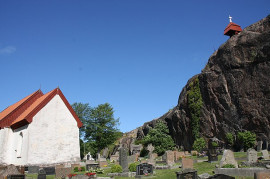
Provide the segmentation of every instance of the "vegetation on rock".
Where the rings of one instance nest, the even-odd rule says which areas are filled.
[[[142,142],[144,146],[146,146],[151,143],[155,148],[154,151],[156,153],[159,155],[161,155],[165,153],[165,151],[169,150],[173,150],[175,146],[175,144],[172,138],[169,134],[169,130],[168,127],[163,121],[159,120],[156,124],[154,128],[151,128],[148,134],[143,138]]]
[[[203,149],[206,148],[206,143],[204,139],[205,138],[199,137],[201,138],[197,138],[194,142],[193,145],[193,149],[199,152]]]
[[[190,112],[191,118],[191,120],[192,134],[195,140],[199,137],[200,120],[201,110],[202,104],[203,104],[200,90],[199,81],[198,77],[196,77],[193,82],[192,81],[189,85],[189,89],[190,88],[187,93],[188,97],[188,107]]]
[[[249,148],[253,148],[255,144],[256,140],[256,134],[252,132],[248,131],[244,131],[246,132],[238,132],[237,135],[237,141],[239,145],[243,147],[245,151]]]

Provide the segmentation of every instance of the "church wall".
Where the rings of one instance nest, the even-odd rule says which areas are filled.
[[[28,158],[27,165],[49,165],[51,164],[78,161],[80,157],[79,135],[79,131],[76,121],[62,100],[59,95],[55,95],[53,99],[44,106],[33,118],[32,123],[28,126],[29,138],[28,154]]]

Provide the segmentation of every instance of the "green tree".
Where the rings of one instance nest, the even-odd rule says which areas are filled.
[[[78,117],[84,125],[88,123],[90,119],[91,109],[91,108],[88,103],[82,104],[84,103],[74,103],[71,105],[73,109],[77,115]],[[80,129],[80,138],[84,138],[85,133],[85,129],[86,128],[82,127]]]
[[[240,145],[240,146],[244,147],[245,152],[248,148],[250,148],[254,147],[256,139],[256,134],[249,131],[244,131],[246,132],[238,132],[237,134],[237,138],[238,142]]]
[[[199,137],[201,138],[197,138],[194,142],[192,148],[193,146],[193,149],[199,152],[204,148],[206,147],[206,143],[204,139],[205,138]]]
[[[146,146],[151,143],[155,148],[154,151],[156,153],[159,155],[163,155],[166,150],[173,150],[175,146],[174,142],[170,135],[169,134],[169,130],[166,124],[160,120],[158,120],[154,128],[151,128],[148,134],[143,138],[142,143]]]
[[[234,142],[234,137],[232,133],[227,133],[226,136],[226,141],[228,145],[233,146]]]
[[[94,153],[99,152],[104,148],[109,145],[114,143],[119,137],[120,133],[118,128],[117,128],[119,124],[119,119],[115,119],[114,117],[114,113],[113,108],[110,104],[106,103],[105,104],[101,104],[96,107],[91,109],[90,117],[89,121],[85,124],[86,128],[85,130],[85,134],[84,138],[90,143],[92,148],[95,150]]]

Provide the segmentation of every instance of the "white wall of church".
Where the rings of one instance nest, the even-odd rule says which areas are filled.
[[[30,165],[49,165],[58,163],[73,162],[80,160],[79,130],[77,126],[77,122],[72,115],[58,94],[49,102],[33,117],[33,121],[28,125],[24,126],[13,131],[11,128],[5,128],[0,130],[0,164]]]
[[[80,159],[79,131],[76,120],[74,118],[58,94],[52,100],[35,115],[32,122],[28,127],[29,137],[28,160],[28,164],[35,165],[59,163],[77,161]]]

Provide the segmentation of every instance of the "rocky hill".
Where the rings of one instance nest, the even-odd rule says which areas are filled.
[[[269,16],[254,24],[246,28],[237,35],[232,36],[227,42],[220,46],[218,50],[210,57],[207,64],[201,73],[191,78],[182,90],[178,100],[178,105],[158,119],[166,121],[171,135],[178,146],[183,146],[186,150],[190,150],[195,136],[202,136],[206,139],[216,137],[224,142],[226,133],[230,132],[235,135],[237,131],[249,130],[256,133],[258,138],[265,140],[270,140],[270,14]],[[157,119],[146,123],[141,127],[136,130],[138,139],[143,137],[149,132],[149,126],[154,126]]]

